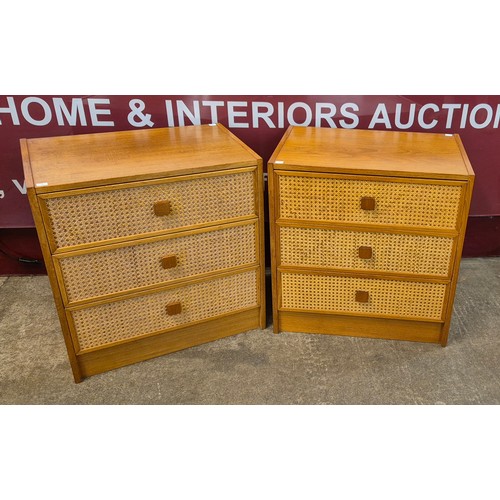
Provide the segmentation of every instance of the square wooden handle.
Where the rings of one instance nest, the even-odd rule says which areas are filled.
[[[361,200],[361,209],[369,211],[371,211],[375,210],[375,198],[371,197],[362,197]]]
[[[153,207],[154,211],[155,216],[165,216],[170,214],[171,212],[171,202],[166,200],[167,201],[161,201],[155,202]]]
[[[358,254],[359,258],[364,259],[368,259],[372,258],[373,253],[372,252],[372,248],[368,246],[360,246],[358,249]]]
[[[355,298],[356,302],[365,303],[367,303],[369,300],[369,293],[366,291],[356,291]]]
[[[169,255],[162,258],[161,261],[162,266],[164,269],[168,269],[173,268],[177,266],[177,259],[175,255]]]
[[[167,315],[171,316],[176,315],[181,313],[182,311],[181,303],[180,302],[177,302],[173,303],[167,304],[166,309]]]

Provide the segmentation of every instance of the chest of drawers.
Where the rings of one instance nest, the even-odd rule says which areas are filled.
[[[75,381],[91,375],[265,325],[262,159],[220,124],[184,127],[117,132],[37,139],[22,139],[21,144],[28,196],[45,261]]]
[[[446,346],[462,249],[473,186],[474,173],[458,135],[295,127],[290,126],[268,163],[273,297],[273,320],[275,332],[287,331],[344,335],[440,343]]]

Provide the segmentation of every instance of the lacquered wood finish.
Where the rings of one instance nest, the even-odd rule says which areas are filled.
[[[93,186],[164,177],[197,172],[212,171],[215,164],[220,169],[255,165],[260,157],[242,144],[220,124],[207,125],[100,133],[35,139],[26,139],[33,172],[33,181],[38,193],[67,189],[73,189],[80,186]]]
[[[413,132],[400,132],[369,130],[358,130],[299,127],[292,127],[284,145],[277,148],[269,161],[273,164],[281,162],[290,169],[321,171],[335,171],[349,173],[366,173],[427,178],[467,180],[472,173],[463,156],[465,152],[457,134],[444,134]]]
[[[401,340],[421,342],[439,343],[442,333],[442,325],[438,323],[398,320],[390,320],[383,318],[371,318],[354,316],[330,315],[315,313],[308,313],[283,311],[280,315],[280,323],[282,331],[291,332],[310,332],[320,334],[332,334],[345,336],[375,338],[389,340]]]
[[[290,126],[268,163],[274,331],[334,334],[441,343],[446,346],[464,237],[474,180],[474,173],[458,135],[297,127]],[[412,298],[413,290],[420,294]]]
[[[265,311],[263,223],[263,178],[261,158],[220,124],[188,127],[132,131],[37,139],[21,139],[21,145],[28,195],[41,245],[75,381],[80,382],[84,377],[265,325]],[[224,184],[226,178],[246,180],[238,184],[239,198]],[[106,225],[104,230],[95,207],[110,212],[102,219]],[[153,201],[148,205],[141,202],[143,191]],[[174,199],[157,197],[162,192],[173,193]],[[54,211],[52,203],[60,200],[62,209]],[[108,318],[116,332],[106,331]],[[245,200],[245,209],[238,210],[239,199]],[[80,216],[90,217],[82,224],[77,224]],[[55,225],[54,213],[64,219]],[[61,229],[68,236],[60,243]],[[109,317],[108,310],[124,317]],[[197,188],[204,191],[198,200]],[[232,295],[226,300],[223,291]],[[241,282],[246,288],[237,289]]]
[[[82,378],[86,377],[156,357],[204,343],[211,342],[218,339],[234,335],[260,326],[260,307],[233,314],[229,316],[224,316],[210,320],[201,324],[195,324],[179,328],[173,331],[161,332],[155,335],[83,353],[76,355]]]

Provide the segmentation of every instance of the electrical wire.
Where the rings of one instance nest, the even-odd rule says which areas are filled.
[[[22,256],[17,256],[12,253],[11,254],[9,250],[5,250],[5,246],[1,241],[0,244],[0,253],[4,255],[8,258],[14,260],[15,260],[21,263],[39,265],[43,264],[43,260]]]

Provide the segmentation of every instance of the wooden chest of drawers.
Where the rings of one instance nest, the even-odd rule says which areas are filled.
[[[29,199],[44,256],[75,380],[80,381],[84,377],[265,325],[262,159],[221,125],[196,126],[20,140]]]
[[[274,331],[321,333],[441,343],[446,346],[474,178],[474,173],[458,135],[295,127],[290,126],[268,163],[272,267]]]

